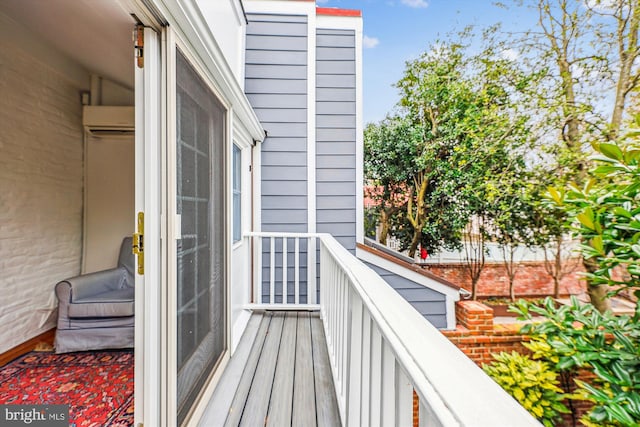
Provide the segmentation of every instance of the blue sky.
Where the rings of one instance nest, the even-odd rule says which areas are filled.
[[[463,29],[467,25],[487,26],[500,22],[506,30],[517,31],[532,26],[535,21],[535,16],[531,10],[512,8],[508,10],[495,6],[493,0],[316,0],[319,7],[335,7],[362,10],[364,26],[363,80],[364,96],[364,123],[381,120],[391,111],[398,100],[398,92],[392,85],[400,79],[405,66],[405,61],[416,58],[419,54],[427,50],[429,45],[438,39],[443,38],[450,32]]]

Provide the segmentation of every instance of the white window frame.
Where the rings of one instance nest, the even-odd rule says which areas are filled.
[[[231,170],[232,175],[231,180],[232,212],[231,216],[232,220],[232,243],[235,245],[242,241],[243,227],[243,213],[242,209],[243,205],[243,180],[242,176],[243,166],[243,159],[242,148],[234,141],[232,144],[232,151]],[[236,210],[236,197],[238,200],[238,205]],[[238,180],[236,183],[236,176]]]

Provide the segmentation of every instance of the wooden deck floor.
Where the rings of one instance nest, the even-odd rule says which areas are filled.
[[[212,402],[200,425],[249,426],[341,426],[322,323],[317,313],[301,312],[267,312],[263,315],[254,315],[252,321],[257,332],[250,333],[251,324],[242,340],[254,338],[250,349],[246,342],[241,342],[236,353],[241,358],[243,344],[247,355],[240,372],[238,367],[231,368],[230,377],[236,369],[239,379],[234,386],[235,391],[228,412],[219,404],[231,392],[222,390],[213,395],[219,403]]]

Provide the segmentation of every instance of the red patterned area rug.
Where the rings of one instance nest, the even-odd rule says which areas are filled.
[[[0,404],[70,404],[70,427],[128,427],[133,425],[134,361],[133,351],[127,351],[110,351],[82,352],[56,355],[52,353],[29,353],[0,368]]]

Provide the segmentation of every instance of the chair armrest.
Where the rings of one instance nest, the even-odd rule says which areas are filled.
[[[58,299],[63,300],[67,299],[70,302],[77,299],[86,298],[109,290],[120,289],[126,286],[128,271],[123,267],[113,269],[105,270],[69,278],[58,283],[55,288]]]

